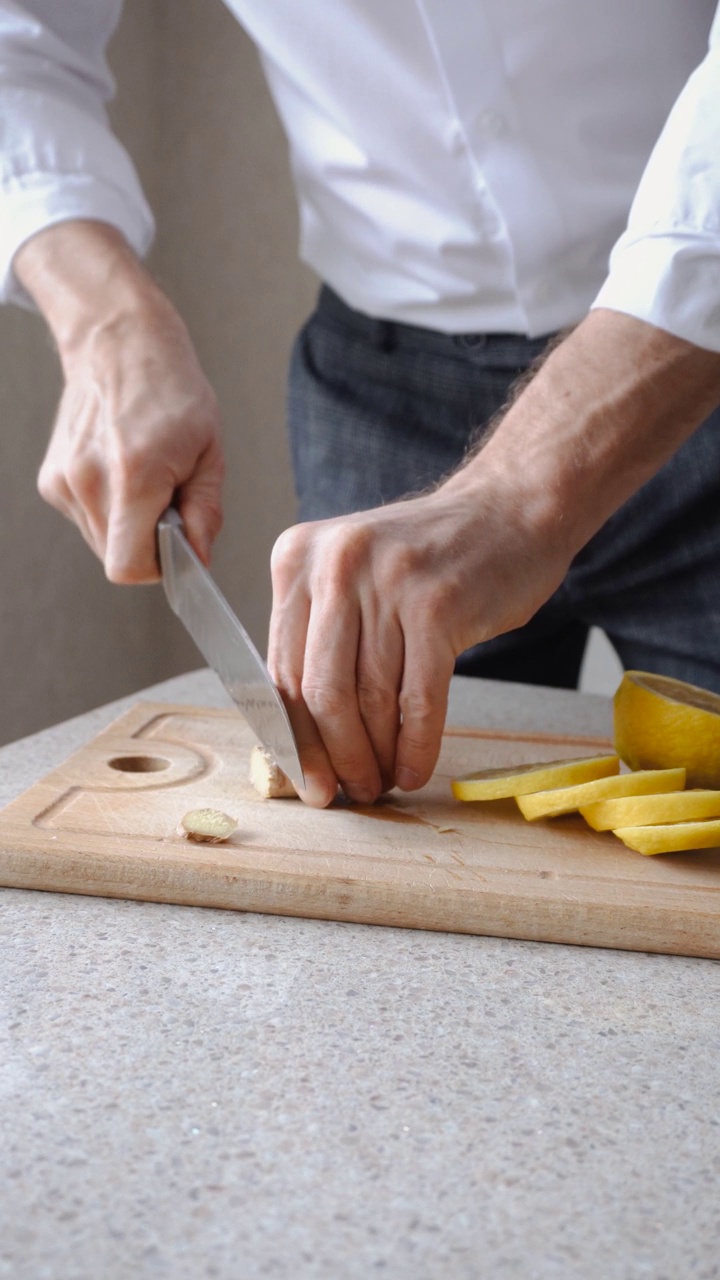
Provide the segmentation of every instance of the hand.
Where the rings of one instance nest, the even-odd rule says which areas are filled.
[[[595,310],[553,353],[510,408],[494,434],[458,472],[432,494],[351,516],[297,526],[279,538],[272,557],[274,598],[268,664],[289,708],[307,780],[304,800],[317,807],[329,804],[340,785],[351,799],[365,804],[393,785],[411,791],[428,781],[439,751],[454,658],[467,647],[524,624],[561,583],[573,557],[620,504],[654,474],[720,400],[720,358],[627,315]]]
[[[274,598],[268,664],[286,702],[296,735],[308,784],[303,799],[319,807],[331,802],[339,782],[350,799],[367,804],[395,785],[410,792],[428,782],[439,751],[455,657],[471,644],[523,624],[563,579],[568,560],[538,542],[535,529],[520,511],[514,521],[500,493],[450,484],[432,494],[356,515],[296,526],[279,538],[272,557]]]
[[[43,498],[76,523],[86,541],[103,562],[108,579],[122,584],[157,581],[155,530],[159,515],[174,499],[192,545],[206,564],[222,521],[221,496],[224,463],[220,439],[219,413],[214,395],[202,373],[183,322],[114,230],[97,223],[71,223],[52,228],[27,243],[16,257],[16,270],[47,316],[56,337],[66,383],[49,445],[37,485]]]

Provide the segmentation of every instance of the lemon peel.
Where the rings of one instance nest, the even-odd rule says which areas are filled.
[[[647,856],[675,852],[686,852],[700,849],[720,847],[720,820],[682,822],[661,825],[643,826],[629,826],[614,829],[614,833],[627,847]]]
[[[456,799],[466,801],[501,799],[597,779],[618,773],[620,764],[617,754],[604,756],[574,758],[481,770],[452,780],[451,787]]]
[[[705,790],[679,790],[673,793],[626,797],[601,801],[580,807],[580,813],[595,831],[613,830],[619,827],[655,825],[720,818],[720,790]]]
[[[582,806],[601,800],[683,789],[685,781],[685,769],[644,770],[599,779],[579,785],[541,792],[516,798],[520,810],[528,820],[557,816],[577,810]]]
[[[671,677],[632,670],[625,672],[614,698],[614,718],[615,746],[619,756],[632,770],[686,766],[688,788],[720,788],[720,695]]]

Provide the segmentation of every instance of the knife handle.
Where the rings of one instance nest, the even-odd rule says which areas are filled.
[[[170,579],[172,575],[170,558],[163,558],[163,545],[172,530],[175,530],[184,536],[184,528],[181,516],[175,507],[169,505],[159,517],[156,528],[156,559],[170,604],[174,609],[172,585]]]

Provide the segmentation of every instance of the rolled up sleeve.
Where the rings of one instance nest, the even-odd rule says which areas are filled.
[[[110,129],[105,108],[115,89],[105,58],[105,47],[115,28],[121,10],[121,0],[32,0],[22,4],[0,0],[0,301],[32,305],[11,269],[14,256],[22,244],[40,229],[71,218],[92,218],[114,224],[140,256],[146,253],[155,232],[153,217],[130,157]]]
[[[720,352],[720,5],[711,30],[708,54],[678,98],[647,165],[632,206],[626,230],[612,250],[608,276],[593,305],[631,314],[705,349]]]

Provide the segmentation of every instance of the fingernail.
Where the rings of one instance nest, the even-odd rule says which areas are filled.
[[[418,787],[419,776],[417,772],[405,766],[401,766],[397,769],[395,781],[397,787],[404,790],[412,790]]]
[[[311,807],[316,808],[325,808],[331,803],[335,796],[336,792],[326,785],[317,782],[313,779],[306,777],[306,786],[303,790],[299,792],[300,798]]]

